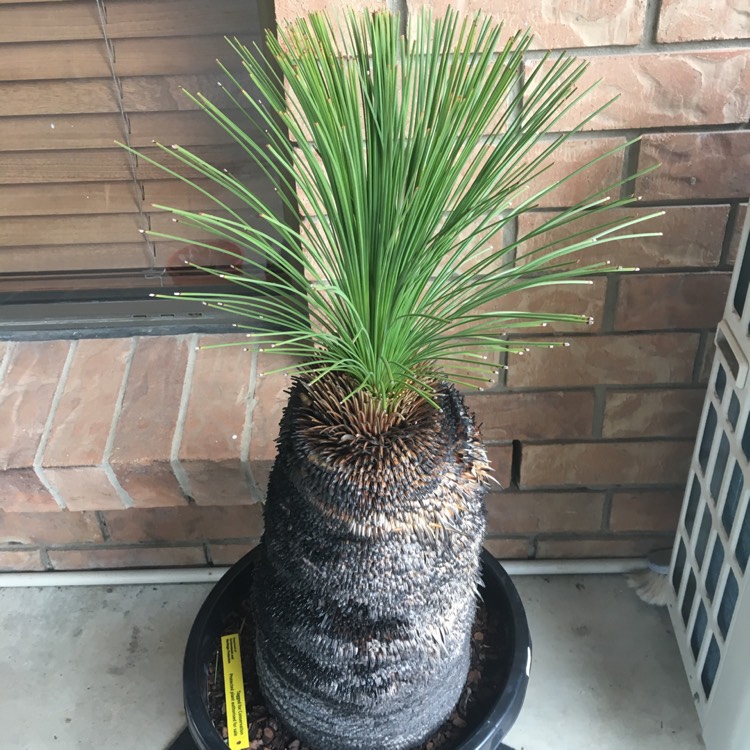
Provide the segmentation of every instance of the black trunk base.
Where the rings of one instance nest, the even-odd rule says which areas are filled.
[[[237,608],[239,602],[246,598],[259,552],[257,548],[245,556],[228,571],[211,592],[198,613],[187,643],[183,673],[184,700],[189,732],[194,744],[188,744],[184,732],[168,750],[226,750],[227,746],[214,727],[207,709],[207,667],[228,618]],[[507,655],[503,669],[505,675],[493,704],[467,737],[453,750],[511,750],[500,742],[516,720],[525,696],[531,659],[531,641],[524,610],[514,585],[501,566],[487,551],[482,552],[483,596],[486,607],[494,609],[507,625],[506,643]]]
[[[250,599],[256,630],[256,667],[262,694],[279,721],[306,746],[322,750],[366,750],[386,746],[391,750],[410,750],[434,735],[456,706],[467,677],[470,653],[470,634],[476,611],[476,589],[480,581],[480,554],[486,526],[485,494],[488,459],[475,422],[458,390],[447,382],[436,385],[434,405],[417,398],[396,415],[383,413],[369,396],[356,404],[346,400],[347,385],[334,375],[314,384],[295,379],[281,422],[276,460],[270,476],[264,512],[264,532]]]

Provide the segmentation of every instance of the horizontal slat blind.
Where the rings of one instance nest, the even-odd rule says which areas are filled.
[[[227,34],[232,35],[257,34],[260,22],[255,3],[229,0],[147,0],[109,0],[105,5],[107,32],[110,39]],[[50,2],[3,3],[3,22],[0,26],[0,42],[43,42],[69,40],[102,39],[97,4],[92,0],[54,0]]]
[[[97,271],[97,284],[107,289],[107,271],[112,271],[111,288],[123,286],[123,273],[132,271],[133,279],[169,274],[169,265],[202,259],[195,247],[165,240],[145,241],[139,230],[145,227],[201,240],[201,233],[182,231],[152,203],[201,210],[212,208],[211,201],[140,157],[132,159],[115,142],[126,142],[164,163],[171,159],[154,146],[155,142],[187,146],[217,166],[241,175],[254,191],[270,202],[274,197],[261,174],[254,174],[243,151],[187,98],[182,89],[202,93],[223,106],[231,105],[218,83],[226,80],[215,63],[218,57],[232,70],[241,70],[224,36],[237,36],[249,44],[262,36],[257,3],[243,0],[101,0],[101,15],[96,0],[0,0],[0,291],[57,288],[55,273],[65,273],[58,286],[68,289],[80,272],[82,289],[94,282],[83,277]]]

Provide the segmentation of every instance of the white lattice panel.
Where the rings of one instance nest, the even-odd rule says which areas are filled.
[[[719,326],[716,338],[717,347],[692,462],[672,559],[671,578],[676,597],[670,612],[704,732],[707,750],[750,750],[750,571],[747,566],[750,555],[750,378],[747,371],[750,360],[750,252],[748,248],[750,213],[746,222],[723,320]]]

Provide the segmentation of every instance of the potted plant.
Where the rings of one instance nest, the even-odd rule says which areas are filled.
[[[217,188],[215,214],[170,209],[176,220],[216,238],[202,246],[231,256],[231,268],[201,268],[237,284],[239,290],[179,294],[231,310],[261,348],[295,356],[299,362],[281,424],[277,456],[268,487],[263,541],[252,559],[251,607],[257,630],[255,661],[265,701],[283,723],[316,750],[418,747],[450,715],[466,680],[485,529],[484,492],[491,473],[478,428],[456,387],[492,383],[504,354],[521,354],[533,346],[563,346],[561,339],[519,341],[516,332],[558,321],[588,323],[586,315],[497,308],[498,298],[544,285],[589,283],[590,275],[612,270],[608,263],[578,264],[577,251],[628,236],[637,219],[618,221],[598,214],[631,199],[607,201],[610,186],[546,221],[524,237],[501,241],[502,232],[558,185],[539,183],[556,150],[596,112],[562,134],[554,134],[562,118],[585,95],[575,88],[586,67],[564,53],[522,74],[529,33],[504,38],[502,28],[482,16],[461,20],[450,10],[442,20],[419,14],[403,36],[397,14],[351,15],[341,29],[320,13],[301,19],[268,38],[264,52],[233,42],[251,85],[225,71],[241,93],[229,95],[241,115],[229,115],[201,94],[192,99],[238,143],[274,184],[292,221],[278,216],[234,176],[178,146],[163,148]],[[594,230],[564,229],[583,217]],[[263,218],[263,227],[249,220],[238,204]],[[247,591],[229,579],[221,594]],[[496,740],[461,747],[495,747]]]

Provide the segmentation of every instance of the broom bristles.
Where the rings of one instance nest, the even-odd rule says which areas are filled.
[[[635,590],[640,599],[648,604],[656,606],[664,606],[668,605],[672,598],[672,590],[668,575],[656,572],[650,569],[648,569],[627,575],[626,579],[629,587]]]

